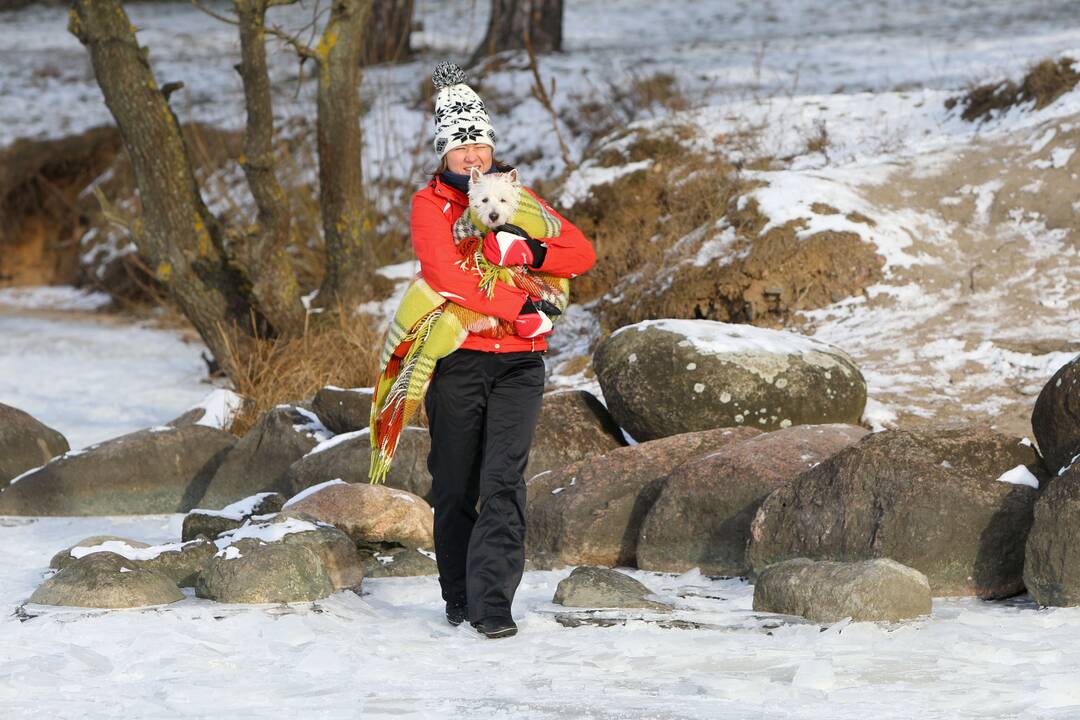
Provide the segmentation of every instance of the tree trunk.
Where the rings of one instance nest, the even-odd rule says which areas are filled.
[[[302,332],[306,314],[300,299],[302,293],[286,250],[290,239],[291,217],[289,202],[277,176],[271,92],[266,55],[264,26],[268,0],[235,0],[241,44],[241,61],[236,67],[243,81],[247,114],[244,151],[241,164],[257,207],[258,225],[235,249],[252,279],[252,293],[277,335],[295,335]]]
[[[329,20],[315,52],[318,60],[317,127],[321,205],[326,256],[326,271],[317,301],[322,308],[333,307],[339,301],[350,302],[360,296],[366,285],[366,275],[374,263],[370,247],[363,239],[365,224],[361,165],[362,143],[359,85],[361,80],[360,59],[365,24],[370,16],[371,0],[334,0]]]
[[[507,50],[525,50],[525,39],[527,35],[536,53],[559,52],[562,48],[563,0],[491,0],[491,12],[485,37],[474,52],[468,63],[471,67],[485,57]]]
[[[398,63],[410,60],[413,53],[410,42],[414,4],[413,0],[373,0],[370,20],[363,32],[363,47],[361,57],[361,64],[366,66],[382,63]]]
[[[176,116],[169,107],[166,94],[158,87],[148,63],[146,50],[137,44],[133,27],[118,0],[74,0],[68,28],[87,49],[106,103],[117,124],[132,165],[142,207],[142,218],[133,232],[136,246],[195,328],[227,374],[236,377],[236,364],[228,342],[235,324],[250,329],[253,320],[261,320],[243,289],[248,283],[242,272],[228,260],[223,243],[223,229],[203,203]],[[233,348],[242,353],[249,347]]]

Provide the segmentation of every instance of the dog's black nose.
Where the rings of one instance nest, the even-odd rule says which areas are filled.
[[[493,213],[489,213],[489,219],[493,221],[497,220],[499,216],[497,212],[491,212]]]

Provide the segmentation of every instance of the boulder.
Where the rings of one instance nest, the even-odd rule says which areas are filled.
[[[524,476],[526,480],[539,473],[560,468],[573,462],[627,445],[622,432],[601,402],[591,393],[581,390],[559,390],[544,395],[540,414],[535,431]]]
[[[283,495],[273,492],[266,492],[253,495],[226,506],[220,510],[194,509],[184,518],[181,537],[183,541],[194,539],[200,535],[212,540],[221,533],[242,526],[245,521],[253,516],[280,512],[285,500]]]
[[[396,548],[383,553],[375,553],[369,554],[363,559],[365,573],[368,578],[438,575],[438,568],[436,562],[416,549],[408,548]]]
[[[334,585],[318,553],[303,543],[264,542],[256,538],[242,538],[218,551],[199,574],[194,587],[197,597],[232,603],[268,603],[310,601],[326,597],[335,591]]]
[[[297,513],[304,513],[321,521],[331,524],[347,533],[359,547],[373,549],[387,549],[398,546],[410,548],[431,548],[433,544],[433,516],[431,507],[421,498],[411,493],[377,484],[363,483],[341,483],[328,485],[315,492],[288,502],[282,512],[287,516]]]
[[[1032,446],[983,426],[930,426],[871,434],[774,491],[760,507],[752,523],[748,558],[755,573],[780,560],[802,557],[820,560],[853,561],[887,557],[925,573],[935,596],[974,595],[983,598],[1005,598],[1023,591],[1022,569],[1025,543],[1032,520],[1032,509],[1039,490],[1032,488],[1047,476]]]
[[[139,567],[126,558],[111,552],[95,552],[75,560],[46,580],[35,590],[29,599],[31,603],[66,606],[101,608],[129,608],[164,604],[179,601],[185,597],[171,578],[153,569]]]
[[[373,388],[343,388],[332,386],[325,386],[317,392],[312,403],[313,411],[330,431],[336,434],[355,432],[369,427],[370,415],[373,396]]]
[[[605,568],[585,566],[579,566],[572,571],[569,576],[560,581],[553,598],[554,603],[570,607],[609,608],[644,608],[666,610],[671,608],[667,604],[647,599],[652,593],[646,586],[635,579],[623,573]]]
[[[637,547],[637,566],[643,569],[681,573],[697,566],[704,573],[714,575],[745,575],[751,570],[745,554],[751,523],[758,508],[771,492],[866,435],[868,431],[858,426],[839,424],[801,425],[764,434],[726,446],[679,465],[668,477],[642,525]]]
[[[526,553],[537,568],[548,568],[575,565],[634,566],[640,525],[659,493],[664,480],[675,467],[688,459],[758,435],[760,431],[743,427],[689,433],[614,449],[604,454],[576,462],[557,470],[533,476],[528,482]]]
[[[856,621],[900,621],[928,615],[932,607],[930,585],[925,575],[909,567],[886,558],[853,562],[814,561],[802,557],[777,563],[762,570],[754,585],[753,610],[802,616],[814,622],[832,623],[848,617]]]
[[[67,452],[0,491],[0,514],[19,515],[106,515],[186,512],[195,507],[220,464],[236,442],[235,437],[224,431],[199,425],[178,427],[160,426],[124,435],[85,449]]]
[[[282,537],[281,542],[285,544],[298,544],[306,546],[318,555],[335,589],[359,588],[365,575],[364,564],[353,540],[343,531],[331,525],[321,524],[317,529],[304,532],[290,533]],[[280,520],[284,520],[289,516],[281,515]]]
[[[321,442],[330,439],[331,435],[314,414],[309,411],[290,405],[279,405],[262,415],[248,433],[239,440],[217,470],[199,503],[200,508],[218,509],[256,493],[265,492],[281,492],[290,494],[290,487],[285,478],[290,466]]]
[[[352,483],[369,483],[370,441],[368,430],[336,436],[318,446],[291,466],[285,476],[286,495],[295,495],[308,488],[336,478]],[[400,489],[427,499],[430,495],[431,477],[427,467],[427,459],[430,449],[429,429],[409,426],[403,429],[385,485],[392,488]]]
[[[180,587],[192,586],[197,574],[219,548],[204,537],[185,542],[153,545],[111,536],[96,536],[85,540],[53,556],[50,566],[62,569],[88,555],[103,552],[108,552],[122,556],[130,562],[131,567],[147,568],[159,572],[173,580]]]
[[[70,450],[67,440],[60,433],[38,421],[30,415],[16,408],[0,403],[0,488],[5,487],[11,479],[18,477],[27,471],[41,466],[47,463],[53,458]]]
[[[1080,355],[1057,370],[1037,397],[1032,416],[1032,429],[1045,462],[1051,473],[1057,473],[1074,462],[1080,461]]]
[[[1035,503],[1033,523],[1027,540],[1023,575],[1025,585],[1033,600],[1043,606],[1080,606],[1080,545],[1076,531],[1080,526],[1080,464],[1074,464],[1060,476],[1053,479]]]
[[[592,362],[608,408],[617,422],[639,441],[719,427],[748,426],[767,431],[802,424],[859,423],[866,401],[865,381],[851,358],[839,348],[793,333],[707,320],[648,320],[620,328],[598,345]]]

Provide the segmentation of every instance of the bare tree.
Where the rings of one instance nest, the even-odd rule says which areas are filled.
[[[364,46],[361,56],[361,63],[366,66],[387,62],[394,63],[404,62],[412,58],[413,52],[410,41],[413,20],[414,0],[373,0],[371,17],[363,36]]]
[[[238,26],[242,56],[236,68],[243,80],[247,118],[242,166],[256,204],[258,223],[251,229],[228,228],[211,213],[203,201],[177,117],[168,105],[169,95],[183,83],[168,83],[160,89],[120,0],[74,0],[68,28],[89,51],[95,75],[131,160],[143,214],[130,228],[135,244],[228,375],[235,377],[237,364],[251,348],[252,336],[287,336],[303,331],[306,314],[286,250],[293,230],[288,198],[278,178],[273,142],[274,133],[270,82],[264,45],[267,33],[281,37],[304,59],[316,62],[318,77],[317,126],[321,208],[327,262],[318,301],[325,309],[359,295],[371,264],[370,249],[363,243],[363,202],[359,89],[362,40],[371,0],[333,0],[328,21],[315,49],[265,23],[267,8],[297,0],[234,0],[235,18],[217,17]],[[248,336],[232,339],[239,328]]]
[[[518,50],[526,48],[525,37],[529,38],[534,51],[541,53],[562,51],[563,0],[491,0],[491,12],[485,36],[469,60],[469,65],[474,65],[483,58],[505,50]]]

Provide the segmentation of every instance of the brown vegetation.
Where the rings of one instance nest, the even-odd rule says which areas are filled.
[[[988,118],[996,111],[1004,110],[1021,104],[1032,103],[1035,110],[1044,108],[1075,87],[1080,80],[1080,74],[1074,66],[1076,61],[1066,57],[1056,61],[1045,59],[1031,67],[1019,84],[1009,81],[979,85],[970,89],[964,96],[948,99],[945,103],[946,108],[952,108],[959,104],[964,107],[962,118],[968,122]]]

